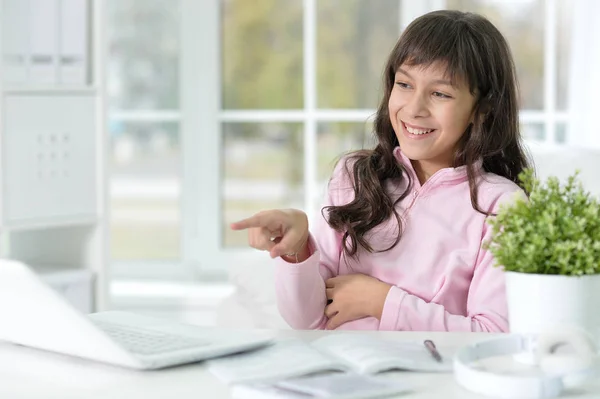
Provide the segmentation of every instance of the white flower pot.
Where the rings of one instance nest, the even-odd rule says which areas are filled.
[[[575,327],[585,329],[600,343],[600,275],[572,276],[530,274],[514,272],[506,272],[506,289],[508,308],[509,328],[511,333],[524,334],[537,334],[563,327]],[[531,354],[526,354],[516,359],[526,363],[532,363]]]

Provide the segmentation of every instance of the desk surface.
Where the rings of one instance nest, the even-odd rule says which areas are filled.
[[[106,398],[149,399],[168,398],[219,399],[230,398],[229,388],[210,373],[202,363],[149,372],[141,372],[36,350],[2,343],[0,347],[0,397],[13,399],[50,398],[82,398],[91,399]],[[408,381],[415,387],[413,393],[398,396],[405,399],[471,399],[483,397],[468,392],[454,382],[452,373],[438,374],[396,372],[390,373]],[[480,333],[454,333],[374,332],[401,340],[408,339],[433,339],[438,347],[454,350],[465,344],[484,338],[489,338],[493,335]],[[600,398],[600,379],[589,383],[574,394],[577,399]],[[294,336],[309,341],[328,333],[321,331],[277,331],[276,335],[282,337]]]

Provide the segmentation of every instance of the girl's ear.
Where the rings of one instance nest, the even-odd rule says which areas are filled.
[[[491,110],[491,103],[492,103],[490,94],[489,94],[484,97],[480,99],[478,106],[478,112],[483,116],[485,117]]]
[[[476,116],[480,116],[482,120],[484,120],[491,109],[491,107],[487,101],[481,99],[480,103],[475,106],[469,120],[469,124],[473,124]]]
[[[476,117],[476,116],[481,115],[481,117],[483,117],[485,116],[480,110],[479,106],[475,106],[470,116],[469,121],[469,125],[473,125],[475,121]]]
[[[489,102],[485,101],[483,101],[480,106],[479,109],[479,113],[485,116],[491,111],[491,106]]]
[[[475,122],[476,116],[484,120],[489,112],[491,111],[491,97],[489,93],[485,96],[479,97],[476,101],[473,110],[469,119],[469,124],[473,124]]]

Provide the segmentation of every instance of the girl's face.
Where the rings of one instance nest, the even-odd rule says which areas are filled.
[[[403,153],[412,160],[422,182],[439,170],[452,165],[458,142],[472,121],[475,99],[464,82],[455,82],[454,86],[446,76],[444,65],[440,63],[435,63],[428,67],[401,65],[395,75],[395,83],[389,99],[388,106],[391,122]]]

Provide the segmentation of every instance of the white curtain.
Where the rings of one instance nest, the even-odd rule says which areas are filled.
[[[598,20],[600,13],[600,0],[577,0],[572,3],[574,8],[573,13],[570,64],[569,95],[569,109],[570,115],[567,139],[568,144],[573,147],[599,150],[600,146],[600,24]]]

